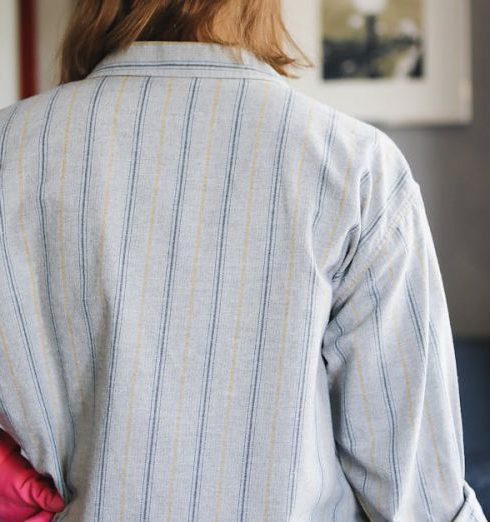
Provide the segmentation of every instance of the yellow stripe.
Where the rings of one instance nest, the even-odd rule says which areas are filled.
[[[64,208],[64,190],[67,164],[71,119],[74,105],[80,85],[79,83],[73,90],[66,119],[64,137],[64,143],[60,179],[60,183],[58,201],[58,240],[60,247],[60,276],[62,285],[63,299],[63,305],[68,333],[70,341],[71,353],[74,361],[78,391],[75,393],[82,393],[84,387],[81,382],[80,371],[80,366],[77,354],[77,349],[73,327],[73,320],[68,302],[70,290],[67,280],[66,259],[66,248],[63,228],[64,222],[63,210]]]
[[[232,409],[233,392],[235,383],[235,372],[237,361],[238,350],[241,333],[241,321],[243,310],[245,285],[246,281],[246,273],[248,266],[250,233],[251,233],[252,214],[254,206],[253,194],[257,172],[257,159],[260,140],[265,118],[265,111],[268,104],[270,93],[270,84],[266,83],[264,86],[264,90],[254,142],[247,198],[247,202],[244,237],[243,244],[243,252],[241,257],[239,291],[238,300],[233,339],[231,349],[232,359],[229,380],[227,389],[225,411],[223,425],[220,459],[218,474],[215,515],[215,521],[219,521],[221,517],[222,505],[222,495],[225,465],[226,465],[226,450],[228,447],[230,416]]]
[[[270,438],[267,459],[267,468],[266,479],[264,487],[264,521],[270,520],[270,494],[276,437],[277,421],[281,396],[281,389],[285,352],[287,344],[292,283],[295,275],[295,257],[297,254],[298,217],[302,201],[302,190],[305,184],[302,179],[304,172],[304,162],[308,141],[311,135],[311,128],[313,109],[313,104],[311,104],[308,114],[304,135],[302,150],[296,180],[295,196],[291,227],[291,236],[289,244],[287,285],[285,295],[285,300],[281,332],[279,354],[277,364],[275,388],[272,412]]]
[[[176,464],[180,439],[180,429],[183,402],[185,391],[188,368],[190,334],[194,319],[193,308],[194,307],[196,282],[199,269],[198,261],[200,250],[203,222],[203,216],[209,171],[210,160],[217,114],[218,101],[222,84],[222,80],[218,79],[216,83],[216,87],[213,98],[211,117],[207,133],[208,139],[208,143],[205,161],[205,165],[200,197],[200,202],[194,247],[190,285],[190,292],[187,306],[184,342],[183,362],[181,367],[179,393],[176,408],[176,417],[173,425],[175,433],[172,445],[172,451],[171,466],[168,481],[168,493],[166,497],[167,506],[166,519],[172,521],[172,512],[174,496],[174,486],[176,478]]]
[[[133,418],[134,413],[135,391],[136,386],[140,355],[142,344],[142,336],[144,325],[144,319],[146,311],[145,304],[150,269],[152,265],[152,251],[154,239],[155,218],[157,208],[159,204],[158,196],[160,179],[164,170],[162,163],[162,158],[165,142],[169,106],[174,85],[174,81],[170,78],[163,106],[161,121],[159,145],[157,160],[156,171],[154,179],[152,195],[152,202],[150,212],[150,222],[147,237],[143,278],[143,282],[141,290],[139,309],[135,354],[134,356],[135,360],[130,379],[130,385],[128,407],[128,416],[126,424],[124,450],[122,470],[120,478],[120,488],[119,519],[121,521],[127,520],[125,509],[126,509],[126,484],[128,472],[129,455],[132,444]]]

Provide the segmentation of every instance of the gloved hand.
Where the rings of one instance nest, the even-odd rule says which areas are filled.
[[[25,457],[20,454],[20,445],[8,434],[0,429],[0,522],[47,522],[51,521],[55,513],[64,510],[64,501],[57,492],[51,477],[39,474]]]

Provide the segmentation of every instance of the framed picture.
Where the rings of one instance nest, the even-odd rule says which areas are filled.
[[[298,69],[301,79],[291,80],[293,86],[342,111],[369,122],[395,126],[466,124],[472,121],[471,41],[470,26],[470,0],[306,0],[302,3],[295,0],[285,0],[284,15],[293,37],[315,64],[315,69]]]

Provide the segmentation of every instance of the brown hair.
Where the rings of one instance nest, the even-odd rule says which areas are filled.
[[[251,51],[255,56],[269,64],[282,75],[291,78],[299,77],[286,71],[286,66],[301,67],[310,67],[314,65],[297,45],[284,25],[281,9],[281,0],[78,0],[61,43],[61,65],[60,84],[85,78],[100,60],[109,53],[126,48],[134,41],[187,41],[210,42],[233,46]],[[303,63],[288,55],[283,47],[289,43],[304,59]]]

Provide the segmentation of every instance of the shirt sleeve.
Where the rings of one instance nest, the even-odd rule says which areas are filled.
[[[487,521],[473,491],[465,479],[464,449],[457,372],[451,328],[442,279],[419,185],[409,174],[405,200],[395,208],[387,209],[380,224],[352,257],[349,269],[345,270],[333,293],[333,304],[321,347],[328,376],[331,410],[337,454],[345,475],[368,518],[373,521]],[[397,150],[400,166],[407,168],[406,161]]]

